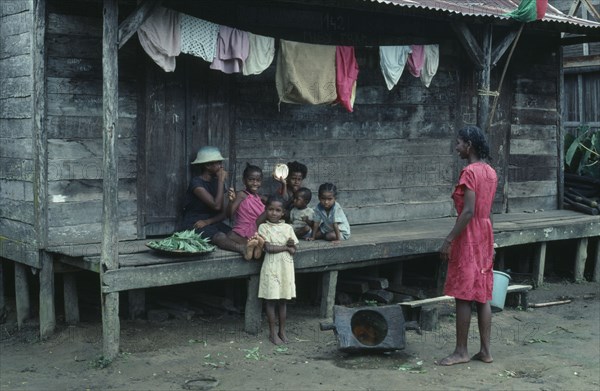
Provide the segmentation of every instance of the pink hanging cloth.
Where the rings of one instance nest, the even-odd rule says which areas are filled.
[[[229,74],[242,72],[243,65],[249,53],[249,41],[247,32],[224,26],[220,26],[217,41],[217,46],[215,56],[210,66],[211,69],[220,70],[225,73]]]
[[[420,77],[424,64],[425,60],[425,54],[424,45],[411,45],[411,53],[408,58],[407,63],[408,69],[411,74],[416,77]]]
[[[353,112],[353,106],[355,97],[356,85],[359,69],[355,56],[354,47],[348,46],[336,46],[336,79],[337,99],[349,112]]]

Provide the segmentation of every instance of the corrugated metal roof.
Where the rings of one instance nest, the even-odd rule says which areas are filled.
[[[508,20],[510,18],[504,15],[516,9],[520,1],[502,0],[489,0],[485,1],[467,0],[365,0],[365,1],[374,3],[387,4],[402,7],[435,11],[442,13],[451,13],[464,16],[485,17]],[[545,17],[540,22],[559,23],[588,28],[596,28],[600,29],[600,23],[572,16],[568,16],[549,4],[547,10]]]

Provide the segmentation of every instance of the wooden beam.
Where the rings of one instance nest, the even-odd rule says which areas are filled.
[[[163,0],[145,0],[139,4],[133,12],[119,25],[118,32],[118,48],[120,49],[154,11],[157,7],[161,5]]]
[[[322,275],[322,293],[320,311],[321,318],[333,318],[333,307],[335,303],[336,285],[337,285],[338,271],[325,271]]]
[[[260,329],[262,310],[262,300],[258,298],[259,285],[260,279],[260,275],[253,275],[249,277],[247,285],[247,298],[245,308],[245,330],[246,332],[254,335],[258,333]]]
[[[588,238],[581,238],[578,240],[575,258],[574,269],[574,282],[580,282],[585,281],[584,273],[587,256],[587,252]]]
[[[508,33],[496,46],[493,50],[492,54],[491,63],[492,68],[495,67],[506,51],[514,41],[519,34],[519,30],[518,29]]]
[[[544,274],[547,242],[540,242],[536,247],[534,258],[533,277],[533,281],[535,288],[540,287],[543,283]]]
[[[116,139],[118,116],[118,44],[117,40],[118,28],[118,0],[104,0],[103,41],[103,55],[102,59],[103,75],[103,201],[101,260],[100,270],[101,274],[101,285],[104,271],[118,269],[119,264],[118,257],[118,181],[116,147]],[[120,331],[119,314],[119,294],[114,292],[102,294],[103,344],[103,354],[105,359],[112,360],[117,356],[119,348]]]
[[[43,250],[40,256],[42,267],[39,272],[39,280],[40,284],[39,293],[39,318],[40,336],[41,340],[46,339],[52,335],[55,329],[56,325],[54,294],[54,269],[53,256]]]
[[[590,0],[581,0],[581,2],[583,2],[589,12],[592,13],[597,21],[600,21],[600,14],[593,4],[592,4]]]
[[[14,263],[15,285],[15,303],[18,329],[21,329],[25,321],[30,317],[31,307],[29,291],[29,285],[27,273],[28,267],[20,263],[16,262]]]
[[[477,121],[478,126],[485,132],[487,130],[488,120],[490,116],[490,92],[492,46],[492,26],[487,24],[484,28],[482,50],[482,63],[483,67],[479,69],[478,98]],[[488,132],[488,143],[492,146],[491,132]]]
[[[452,23],[451,25],[453,29],[456,33],[460,42],[463,46],[476,68],[476,69],[480,70],[484,68],[484,55],[482,50],[466,24],[457,22],[458,23]]]
[[[578,9],[581,3],[581,0],[574,0],[572,3],[568,12],[568,16],[574,16]]]
[[[592,257],[592,259],[594,263],[594,269],[592,279],[593,282],[600,282],[600,236],[599,236],[595,238],[596,245],[595,246],[595,251]]]

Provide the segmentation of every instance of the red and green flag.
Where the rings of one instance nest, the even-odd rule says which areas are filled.
[[[548,4],[548,0],[521,0],[521,1],[517,9],[505,15],[522,22],[529,22],[537,20],[541,20],[545,15]]]

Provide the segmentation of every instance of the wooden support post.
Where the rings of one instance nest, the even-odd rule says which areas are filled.
[[[403,265],[405,264],[401,261],[395,264],[392,278],[392,285],[398,286],[402,286],[403,278]]]
[[[546,250],[547,244],[546,242],[542,242],[537,245],[535,252],[534,258],[533,277],[533,284],[536,288],[543,285],[544,274],[545,266]]]
[[[15,293],[16,309],[17,323],[19,330],[23,325],[24,323],[30,316],[31,307],[27,274],[27,266],[17,262],[15,262]]]
[[[490,24],[484,26],[483,42],[482,47],[482,63],[483,67],[478,74],[479,80],[478,86],[479,92],[477,109],[477,124],[485,133],[490,112],[490,77],[491,69],[492,47],[492,26]],[[488,142],[491,146],[491,133],[487,135],[488,137]]]
[[[575,282],[579,282],[584,281],[584,275],[585,265],[587,257],[587,252],[588,238],[581,238],[578,240],[575,259],[574,272],[574,278]]]
[[[103,201],[102,230],[101,264],[100,269],[101,287],[104,271],[118,269],[119,265],[118,252],[118,169],[116,151],[116,141],[118,118],[118,0],[104,0],[103,15],[102,65],[103,73]],[[113,360],[117,355],[119,350],[120,334],[119,309],[119,292],[102,293],[103,347],[103,355],[106,360]]]
[[[40,255],[41,265],[41,269],[39,273],[39,280],[40,284],[39,295],[39,317],[40,337],[42,340],[51,336],[55,329],[56,325],[54,293],[54,263],[53,256],[43,250]]]
[[[593,274],[592,281],[596,282],[600,282],[600,237],[596,238],[595,254],[592,258],[594,261],[594,270]]]
[[[323,272],[322,279],[322,292],[320,312],[320,316],[323,318],[333,318],[333,307],[335,303],[336,286],[337,286],[338,271],[329,271],[327,272]]]
[[[245,332],[252,334],[258,334],[260,329],[262,310],[262,300],[258,298],[259,283],[260,277],[259,275],[253,275],[249,277],[247,287],[247,296],[245,310]]]
[[[64,302],[65,322],[70,325],[78,324],[80,320],[78,300],[77,284],[76,283],[75,273],[63,273],[63,290]]]
[[[128,297],[128,307],[129,319],[133,320],[138,319],[144,315],[146,311],[146,304],[145,300],[146,296],[145,293],[145,289],[135,289],[127,291]]]

